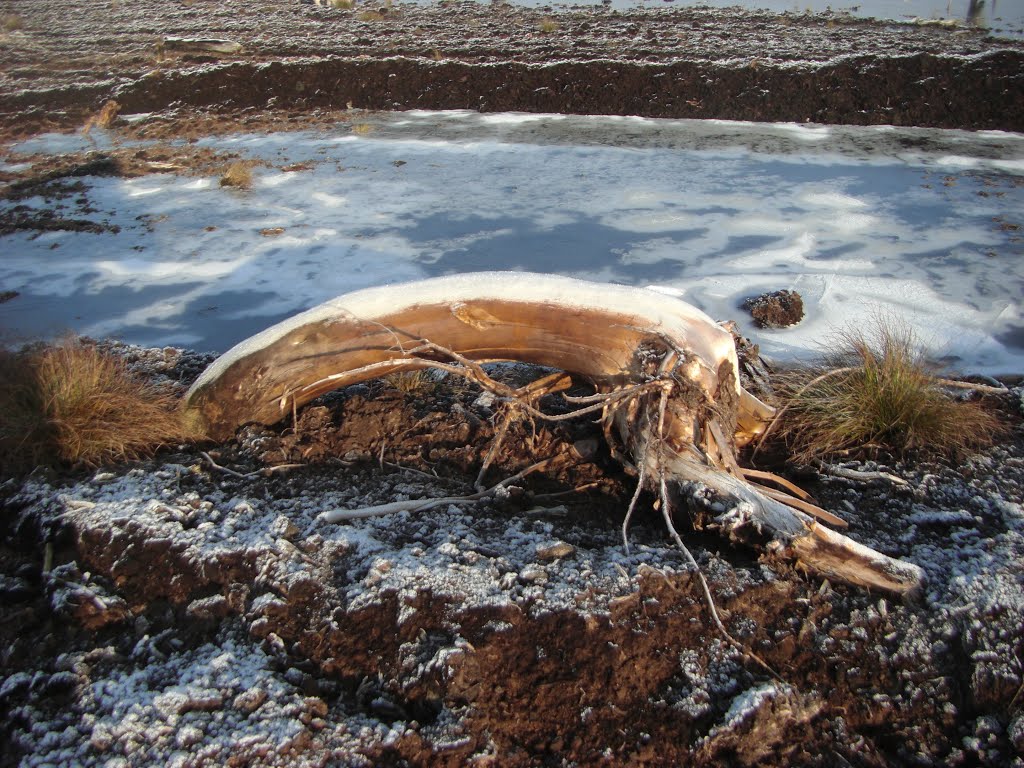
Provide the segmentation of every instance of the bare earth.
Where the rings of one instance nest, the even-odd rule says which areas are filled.
[[[846,463],[847,468],[894,473],[910,484],[796,475],[824,507],[847,518],[853,538],[924,567],[929,579],[924,596],[908,604],[807,577],[798,570],[694,530],[686,533],[730,632],[746,650],[731,647],[714,628],[696,578],[644,497],[625,552],[618,531],[633,483],[609,456],[595,424],[516,425],[487,476],[492,483],[541,458],[554,458],[544,477],[514,484],[501,499],[337,524],[318,520],[329,509],[467,494],[494,433],[492,403],[461,380],[445,380],[406,394],[380,382],[353,387],[299,413],[298,425],[244,428],[229,444],[166,453],[153,462],[92,472],[38,473],[3,484],[5,542],[0,549],[0,662],[6,679],[0,686],[4,765],[816,765],[1021,765],[1024,719],[1021,715],[1024,525],[1024,388],[992,400],[1010,428],[1006,441],[988,451],[947,461]],[[120,349],[149,375],[174,382],[190,380],[208,360],[170,350]],[[502,374],[518,386],[538,372],[518,366]],[[41,575],[47,543],[52,549],[52,572]]]
[[[635,481],[622,473],[591,423],[519,427],[487,477],[494,482],[541,458],[556,457],[546,475],[516,485],[500,500],[340,524],[317,520],[328,509],[469,493],[494,431],[492,402],[461,382],[444,381],[405,393],[378,382],[354,387],[300,413],[298,424],[246,428],[226,445],[180,448],[138,466],[32,474],[0,483],[0,766],[557,765],[1024,766],[1024,435],[1021,386],[991,400],[1009,428],[1000,444],[976,455],[903,463],[889,457],[846,467],[899,475],[910,485],[795,473],[822,506],[848,519],[852,538],[926,569],[926,594],[908,604],[821,580],[694,530],[686,534],[730,632],[748,652],[731,647],[715,629],[693,573],[667,537],[649,498],[642,498],[626,554],[618,530]],[[961,30],[872,23],[835,16],[773,15],[696,9],[543,11],[471,3],[336,10],[287,0],[99,1],[0,2],[0,14],[18,14],[22,28],[0,32],[0,131],[7,140],[46,128],[78,129],[111,98],[126,112],[157,112],[140,130],[171,137],[334,121],[353,108],[454,108],[1023,129],[1024,45]],[[221,161],[181,147],[172,155],[38,160],[31,184],[71,184],[81,175],[147,173],[169,163]],[[181,387],[210,361],[178,350],[120,349],[142,373]],[[243,46],[232,54],[183,51],[172,38],[227,38]],[[5,175],[5,196],[35,193]],[[504,375],[527,378],[537,372],[515,367]],[[52,223],[13,221],[10,231]]]
[[[8,132],[30,131],[45,125],[76,126],[112,98],[127,112],[224,108],[285,112],[352,107],[370,109],[467,109],[835,123],[907,125],[1022,130],[1024,125],[1024,42],[988,38],[981,31],[867,21],[839,15],[781,15],[715,9],[577,10],[524,9],[501,3],[443,3],[422,7],[410,5],[361,5],[354,10],[338,10],[296,0],[131,0],[37,0],[30,4],[3,0],[0,13],[16,15],[21,28],[0,33],[0,122]],[[242,46],[237,53],[193,51],[173,39],[225,39]]]

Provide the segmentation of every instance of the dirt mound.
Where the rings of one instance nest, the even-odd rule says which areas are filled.
[[[0,120],[7,135],[23,135],[47,127],[80,127],[113,98],[123,112],[248,110],[257,121],[261,110],[293,117],[316,109],[461,109],[863,124],[881,124],[1022,130],[1024,113],[1019,94],[1024,43],[994,39],[979,31],[861,20],[841,15],[782,14],[703,8],[610,10],[606,8],[538,9],[499,4],[395,5],[380,11],[338,9],[297,2],[188,4],[143,0],[109,6],[82,0],[44,0],[12,7],[21,25],[0,35],[7,67],[0,85]],[[221,52],[180,45],[182,39],[225,41]]]
[[[726,643],[710,620],[698,582],[645,499],[625,552],[618,527],[632,485],[594,445],[593,425],[560,425],[558,433],[520,423],[491,471],[498,477],[543,454],[563,456],[552,475],[486,501],[329,525],[318,518],[328,509],[467,494],[493,432],[494,405],[474,389],[433,383],[407,392],[379,383],[350,388],[299,414],[297,425],[249,429],[208,457],[193,451],[164,456],[160,461],[77,477],[37,477],[5,483],[2,630],[4,764],[141,764],[350,765],[578,764],[813,765],[1009,764],[1020,729],[1023,589],[1017,564],[1024,553],[1024,434],[1017,425],[1008,444],[952,465],[860,467],[901,474],[910,487],[824,476],[808,484],[823,505],[848,517],[854,538],[925,567],[930,583],[922,601],[904,606],[851,588],[811,580],[693,531],[687,534],[728,628],[745,650]],[[47,547],[55,553],[49,573],[39,576]],[[158,354],[168,373],[189,367]],[[749,651],[768,661],[774,675],[752,661]]]
[[[804,307],[802,298],[799,293],[789,290],[781,290],[762,294],[756,297],[748,298],[743,304],[743,308],[749,311],[759,327],[766,328],[786,328],[797,324],[804,318]]]

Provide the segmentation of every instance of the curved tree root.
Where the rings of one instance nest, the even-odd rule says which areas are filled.
[[[924,579],[922,569],[879,553],[819,524],[810,515],[837,524],[843,522],[809,502],[796,488],[767,488],[749,480],[772,480],[763,473],[745,472],[737,463],[735,450],[763,433],[775,412],[741,388],[732,334],[686,302],[646,290],[526,273],[478,273],[350,293],[270,328],[227,352],[200,377],[188,394],[186,415],[215,438],[226,438],[246,422],[276,423],[319,395],[344,386],[396,372],[433,368],[469,378],[530,417],[558,421],[599,412],[612,450],[640,479],[641,486],[672,501],[674,507],[697,487],[711,490],[728,508],[709,524],[732,540],[758,548],[770,557],[786,557],[825,577],[891,593],[911,595],[919,591]],[[491,379],[481,364],[509,360],[540,364],[582,376],[593,383],[598,393],[586,398],[566,398],[579,409],[555,416],[539,410],[535,391],[513,389]]]

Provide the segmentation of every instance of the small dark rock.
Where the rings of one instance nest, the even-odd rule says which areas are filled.
[[[307,675],[300,670],[293,667],[286,669],[284,676],[285,680],[297,688],[302,688],[307,676]]]
[[[32,676],[25,672],[16,672],[7,678],[0,686],[0,705],[7,706],[9,702],[23,698],[29,690],[33,680]]]
[[[211,620],[224,617],[229,613],[230,609],[228,598],[222,595],[216,595],[208,597],[194,600],[187,606],[187,615],[193,618],[203,620]]]
[[[31,599],[35,594],[37,590],[33,589],[25,580],[19,578],[0,575],[0,600],[6,603],[15,603],[24,602]]]
[[[79,684],[80,680],[79,676],[73,672],[69,671],[62,671],[50,675],[42,685],[41,689],[44,694],[50,696],[57,696],[69,693]]]
[[[749,311],[760,328],[783,328],[795,325],[804,318],[804,310],[802,298],[797,292],[788,290],[778,290],[745,300],[742,307]]]

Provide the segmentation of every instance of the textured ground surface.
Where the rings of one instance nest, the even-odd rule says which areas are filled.
[[[194,108],[270,110],[273,116],[350,106],[373,109],[469,109],[868,124],[885,124],[1020,130],[1024,127],[1024,42],[989,38],[975,30],[876,22],[835,15],[787,15],[714,9],[588,9],[548,11],[501,4],[443,3],[426,6],[370,4],[344,11],[295,0],[225,0],[102,2],[87,0],[42,0],[28,4],[4,0],[0,5],[8,29],[0,32],[0,118],[7,132],[19,133],[47,125],[79,125],[112,97],[128,112]],[[196,50],[175,43],[174,38],[231,40],[242,48],[230,54]]]
[[[925,596],[910,605],[812,578],[695,532],[686,533],[732,635],[774,667],[776,679],[722,639],[711,623],[696,580],[644,498],[625,553],[618,528],[631,488],[588,424],[515,430],[488,477],[492,483],[539,457],[557,457],[546,476],[516,485],[501,499],[333,525],[317,519],[326,510],[467,493],[492,433],[490,399],[457,381],[406,392],[378,383],[354,388],[302,413],[297,428],[251,428],[209,454],[221,470],[195,450],[173,452],[141,466],[65,475],[42,474],[3,484],[4,543],[0,551],[0,721],[5,765],[587,765],[1021,765],[1024,731],[1021,702],[1024,606],[1024,436],[1020,388],[1002,401],[1010,432],[1001,446],[954,462],[850,466],[895,472],[911,485],[802,477],[824,506],[848,518],[852,537],[925,568],[929,581]],[[202,363],[175,351],[130,352],[171,378],[191,377]],[[41,575],[48,542],[53,552],[52,571]],[[302,462],[271,473],[265,467]]]
[[[592,425],[519,431],[489,477],[495,481],[539,457],[557,457],[548,473],[494,501],[333,525],[317,519],[326,510],[469,492],[493,430],[488,400],[463,386],[407,393],[372,384],[303,413],[296,428],[250,429],[206,458],[194,449],[168,453],[144,465],[7,480],[0,487],[0,765],[122,766],[515,765],[1018,765],[1023,752],[1024,446],[1020,388],[1002,404],[1009,431],[999,446],[978,455],[925,464],[868,466],[902,475],[911,485],[799,477],[825,507],[848,518],[852,537],[925,568],[930,586],[910,605],[819,581],[691,531],[686,534],[732,635],[774,667],[776,679],[722,639],[711,623],[693,575],[643,498],[626,555],[617,531],[633,485],[609,459]],[[1022,129],[1021,45],[954,30],[874,24],[846,19],[711,11],[557,12],[457,4],[338,11],[295,1],[0,2],[0,127],[7,138],[47,127],[79,128],[111,97],[126,111],[161,110],[170,136],[332,119],[333,109],[428,107]],[[189,380],[206,362],[168,350],[129,352],[149,374]],[[228,55],[181,51],[166,37],[229,37],[244,48]],[[182,158],[117,158],[142,173]],[[44,229],[53,222],[14,222],[11,226]],[[266,472],[283,461],[303,466]]]

